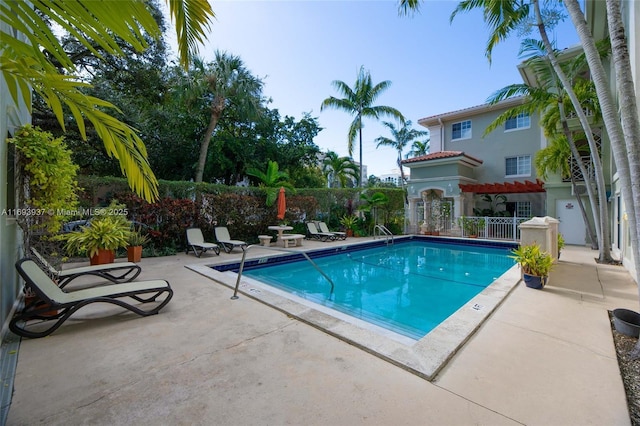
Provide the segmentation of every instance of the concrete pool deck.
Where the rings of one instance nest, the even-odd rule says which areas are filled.
[[[218,256],[205,254],[200,259],[182,254],[163,258],[143,259],[141,279],[166,278],[175,290],[174,299],[156,316],[142,318],[113,307],[87,307],[78,312],[51,336],[41,339],[23,339],[19,350],[13,397],[6,424],[229,424],[303,424],[307,425],[400,424],[432,424],[625,425],[630,423],[606,310],[622,307],[638,310],[638,292],[635,283],[622,267],[596,264],[593,259],[598,253],[582,247],[566,247],[544,291],[529,290],[520,283],[431,382],[247,297],[231,301],[232,290],[188,269],[184,265],[223,263],[240,256],[240,250]],[[305,248],[324,247],[335,243],[305,242]],[[250,256],[263,255],[258,248]]]

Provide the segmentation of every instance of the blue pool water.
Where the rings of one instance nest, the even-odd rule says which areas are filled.
[[[423,241],[409,241],[392,245],[340,253],[313,260],[336,284],[332,293],[330,284],[306,259],[269,266],[254,265],[243,274],[272,286],[414,339],[419,339],[425,335],[479,293],[514,264],[509,256],[509,247],[500,248],[434,243]]]

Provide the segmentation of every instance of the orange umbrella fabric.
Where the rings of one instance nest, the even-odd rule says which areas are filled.
[[[277,218],[280,220],[284,219],[285,215],[286,207],[285,190],[284,187],[281,187],[280,190],[277,201]]]

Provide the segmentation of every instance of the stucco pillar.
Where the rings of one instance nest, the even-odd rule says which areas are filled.
[[[555,261],[558,257],[557,242],[557,229],[559,221],[551,217],[548,216],[544,217],[535,217],[519,225],[521,232],[520,245],[538,244],[542,250],[548,252]]]
[[[417,233],[418,226],[417,219],[417,203],[418,199],[414,198],[410,198],[409,201],[409,229],[411,233]]]
[[[464,214],[464,210],[463,197],[460,193],[460,195],[457,195],[453,196],[453,216],[454,220],[453,221],[452,226],[453,230],[458,228],[457,218],[458,218]]]
[[[422,194],[421,194],[424,205],[423,214],[423,221],[426,222],[427,220],[427,196],[426,192],[422,192]]]

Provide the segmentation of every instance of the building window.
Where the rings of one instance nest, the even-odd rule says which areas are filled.
[[[506,177],[529,176],[531,175],[531,155],[523,155],[525,156],[510,157],[506,159]]]
[[[516,116],[508,119],[507,119],[505,123],[505,131],[515,130],[519,129],[530,128],[530,117],[528,113],[521,113]]]
[[[517,217],[523,217],[525,218],[532,217],[531,202],[527,201],[523,201],[525,202],[516,202],[516,210],[515,212]]]
[[[471,120],[461,122],[452,124],[452,140],[465,139],[471,138]]]

